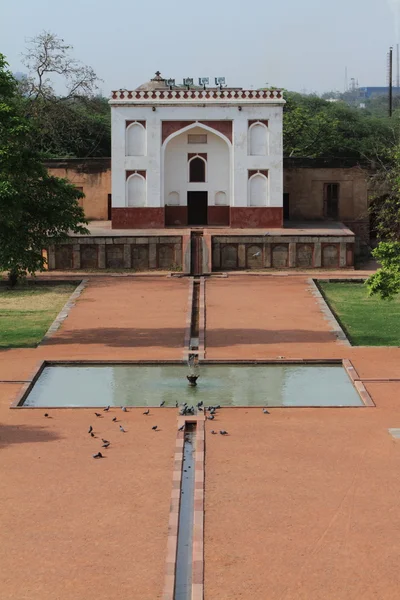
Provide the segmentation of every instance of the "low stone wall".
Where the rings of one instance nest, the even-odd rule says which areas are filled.
[[[48,249],[48,262],[49,270],[60,270],[79,269],[83,270],[100,269],[131,269],[137,271],[146,271],[154,269],[165,270],[180,270],[182,266],[182,236],[152,236],[150,237],[71,237],[67,242],[57,245],[50,245]]]
[[[274,268],[278,269],[297,268],[324,268],[328,269],[349,268],[354,267],[354,236],[271,236],[212,236],[212,271],[218,271]]]

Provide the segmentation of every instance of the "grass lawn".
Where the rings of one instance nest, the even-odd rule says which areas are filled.
[[[319,281],[319,285],[331,309],[345,331],[353,345],[384,346],[400,346],[400,296],[392,301],[385,301],[375,297],[368,297],[366,286],[359,283],[335,283]]]
[[[36,346],[41,340],[54,319],[76,287],[73,283],[64,285],[48,286],[32,285],[11,290],[0,287],[0,347],[27,347]]]

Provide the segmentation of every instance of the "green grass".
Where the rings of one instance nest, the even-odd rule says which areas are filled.
[[[36,346],[41,340],[56,316],[64,305],[76,286],[67,284],[54,286],[45,286],[35,285],[11,289],[0,288],[0,348],[21,347],[29,347]]]
[[[385,301],[375,297],[368,297],[366,286],[361,283],[335,283],[319,281],[318,283],[328,303],[353,345],[380,346],[400,346],[400,296],[392,301]]]

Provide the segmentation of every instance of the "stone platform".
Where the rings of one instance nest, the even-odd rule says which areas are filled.
[[[222,227],[212,227],[172,228],[156,230],[118,230],[112,229],[110,221],[91,222],[89,226],[90,235],[71,235],[67,243],[48,247],[49,270],[84,269],[132,269],[136,271],[167,270],[190,272],[191,258],[191,232],[202,232],[202,255],[203,273],[232,270],[250,270],[300,268],[304,269],[321,268],[329,269],[350,268],[354,267],[354,252],[355,234],[340,222],[298,223],[283,228],[263,229],[234,229]]]

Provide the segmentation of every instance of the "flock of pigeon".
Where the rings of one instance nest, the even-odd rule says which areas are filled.
[[[203,401],[197,403],[196,407],[198,412],[204,412],[206,419],[211,421],[215,419],[216,411],[222,407],[219,405],[205,407]],[[180,406],[179,415],[182,416],[195,414],[195,406],[189,406],[186,402],[180,405],[176,401],[176,409]],[[102,448],[106,449],[110,446],[111,442],[102,438]],[[96,438],[92,424],[90,425],[87,433],[92,437]],[[100,451],[92,455],[94,459],[99,459],[104,458],[103,454]],[[229,435],[226,430],[220,430],[219,434],[223,436]],[[119,425],[119,429],[121,433],[126,433],[126,431],[122,425]],[[147,416],[151,413],[149,408],[143,412],[143,415]],[[184,431],[186,425],[184,424],[178,428],[178,431]],[[101,418],[104,416],[100,413],[96,412],[94,413],[97,418]],[[158,431],[158,424],[151,427],[153,431]],[[110,410],[110,406],[105,407],[102,412],[107,412]],[[265,408],[263,408],[263,414],[269,414],[269,411]],[[127,408],[123,405],[121,408],[123,412],[127,412]],[[114,416],[111,422],[117,422],[118,420],[116,416]],[[210,433],[214,435],[218,433],[218,432],[212,429]],[[162,407],[165,405],[165,401],[162,401],[159,406]],[[49,414],[45,412],[44,416],[49,418]]]

